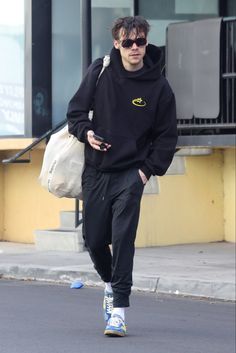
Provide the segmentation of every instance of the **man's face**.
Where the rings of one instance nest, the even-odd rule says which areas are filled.
[[[124,32],[121,28],[119,39],[120,40],[114,40],[114,44],[115,48],[120,50],[120,52],[123,64],[126,70],[131,71],[135,71],[141,69],[143,65],[143,58],[146,52],[146,48],[147,42],[146,44],[144,40],[145,38],[145,34],[143,33],[139,33],[137,37],[136,31],[131,32],[129,36],[125,38]],[[125,42],[127,39],[136,40],[140,38],[142,38],[142,41],[138,40],[137,43],[130,41]],[[129,47],[123,47],[127,45],[127,42]]]

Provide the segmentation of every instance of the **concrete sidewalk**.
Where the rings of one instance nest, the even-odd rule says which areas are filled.
[[[222,242],[215,243],[182,245],[136,249],[134,268],[133,289],[137,290],[172,294],[214,298],[214,299],[235,300],[235,244]],[[32,280],[64,282],[69,284],[75,280],[80,280],[87,285],[95,285],[102,286],[102,282],[96,273],[87,252],[80,253],[47,251],[48,252],[40,252],[36,250],[34,245],[0,242],[0,277],[5,278],[28,279]]]

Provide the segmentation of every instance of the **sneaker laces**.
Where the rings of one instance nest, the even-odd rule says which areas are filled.
[[[111,314],[113,309],[113,297],[112,293],[111,295],[107,295],[106,293],[105,298],[105,302],[106,308],[108,313]]]

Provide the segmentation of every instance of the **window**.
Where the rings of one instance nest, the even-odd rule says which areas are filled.
[[[69,100],[73,95],[77,89],[81,81],[81,51],[80,28],[80,0],[74,0],[67,1],[63,0],[52,0],[52,122],[54,126],[65,119]]]
[[[1,0],[0,23],[0,94],[0,136],[19,135],[24,135],[25,126],[24,121],[24,0]]]
[[[228,0],[227,5],[227,16],[236,16],[236,4],[235,0]]]
[[[151,26],[149,37],[149,42],[159,46],[165,46],[166,36],[166,29],[169,23],[176,22],[190,21],[197,20],[205,18],[216,17],[218,16],[218,0],[150,0],[148,2],[148,6],[146,0],[139,0],[139,14],[143,16],[147,19]]]
[[[113,45],[111,32],[112,24],[115,19],[120,17],[131,16],[133,15],[133,0],[92,0],[92,56],[93,60],[106,54],[109,54],[111,49]]]

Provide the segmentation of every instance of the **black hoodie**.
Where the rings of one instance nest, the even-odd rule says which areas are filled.
[[[177,132],[175,99],[172,91],[167,81],[161,74],[160,68],[161,52],[158,47],[148,44],[143,68],[135,72],[126,71],[122,63],[119,50],[113,48],[110,55],[110,63],[101,76],[96,86],[97,78],[102,67],[103,59],[97,59],[91,64],[78,90],[70,102],[67,115],[70,133],[76,136],[80,141],[85,142],[85,162],[103,172],[113,172],[135,167],[141,169],[148,179],[151,175],[164,175],[174,156],[177,139]],[[92,130],[97,134],[103,137],[107,143],[111,144],[111,148],[104,152],[94,150],[87,141],[87,130]],[[88,112],[92,107],[94,112],[92,122],[88,117]]]

